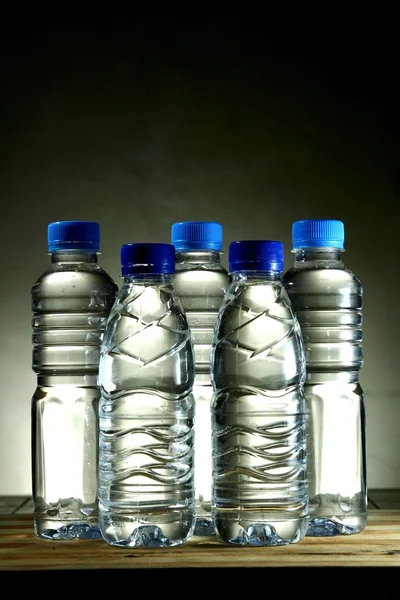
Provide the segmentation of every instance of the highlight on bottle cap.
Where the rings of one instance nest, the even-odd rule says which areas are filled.
[[[219,222],[203,221],[188,221],[174,223],[171,228],[171,242],[175,247],[177,251],[204,250],[209,250],[222,251],[223,234],[222,226]]]
[[[280,272],[283,270],[284,258],[284,251],[282,242],[272,240],[243,240],[232,242],[229,247],[229,268],[230,272],[245,271],[267,271]]]
[[[121,250],[121,271],[122,275],[141,274],[174,274],[175,270],[175,248],[172,244],[158,243],[150,243],[130,243],[122,245]]]
[[[97,252],[100,247],[100,227],[98,223],[90,221],[58,221],[48,224],[48,251],[51,252],[58,250],[87,250]]]
[[[310,219],[306,220],[295,221],[292,226],[292,251],[300,249],[316,247],[327,247],[344,249],[344,226],[343,221],[331,219]]]

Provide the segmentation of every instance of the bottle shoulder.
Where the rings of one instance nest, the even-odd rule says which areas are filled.
[[[298,320],[294,312],[288,295],[281,280],[269,281],[258,281],[234,280],[229,288],[219,314],[213,338],[212,349],[214,359],[212,363],[212,378],[217,389],[224,390],[230,388],[237,389],[241,387],[254,390],[281,390],[296,389],[301,393],[300,385],[305,379],[305,359],[303,341]]]
[[[280,292],[285,293],[285,287],[281,278],[277,279],[255,278],[248,279],[244,278],[242,279],[233,279],[230,283],[229,290],[233,293],[241,294],[244,290],[248,290],[256,292],[258,290],[264,289],[267,290],[275,290],[276,292]]]
[[[112,280],[111,276],[102,266],[97,263],[52,263],[39,275],[38,280],[45,278],[51,277],[60,273],[82,273],[97,274],[102,277],[107,278]]]
[[[120,352],[109,359],[121,364],[121,374],[127,368],[127,379],[141,381],[144,387],[159,385],[163,377],[170,381],[175,381],[176,386],[182,390],[187,389],[193,385],[194,371],[194,360],[192,342],[186,316],[171,284],[161,285],[138,285],[131,283],[122,286],[110,313],[102,344],[101,354],[106,361],[111,348],[118,347]],[[179,377],[187,370],[190,375],[190,381],[185,377]],[[145,371],[139,367],[144,364],[149,368]],[[138,362],[128,362],[137,356]],[[168,371],[170,365],[172,373]],[[180,365],[177,371],[176,364]]]
[[[203,266],[199,265],[192,265],[194,268],[182,269],[177,269],[173,277],[173,283],[175,291],[182,297],[188,297],[201,295],[206,296],[223,296],[231,281],[231,278],[225,268],[220,265],[215,268],[217,266],[212,264]]]
[[[362,293],[363,289],[363,285],[361,281],[352,270],[342,264],[333,266],[326,265],[324,266],[318,265],[293,265],[287,269],[282,278],[282,281],[285,287],[289,292],[295,289],[319,288],[324,287],[331,291],[345,287],[349,288],[358,293]]]
[[[177,314],[181,313],[186,321],[186,317],[179,297],[172,282],[148,285],[137,284],[133,282],[129,282],[122,285],[117,294],[115,304],[113,309],[113,313],[125,313],[128,315],[140,315],[141,320],[144,314],[151,316],[165,315],[170,312]]]
[[[226,268],[220,263],[207,262],[203,263],[193,262],[194,263],[187,262],[183,263],[177,263],[175,267],[175,272],[174,279],[181,277],[182,275],[189,274],[195,275],[197,273],[206,273],[223,275],[229,278],[229,274]]]
[[[53,293],[60,289],[60,286],[67,286],[71,285],[74,290],[77,285],[83,285],[88,288],[105,289],[112,295],[116,295],[118,291],[118,285],[114,280],[102,267],[97,264],[91,264],[83,266],[61,264],[51,264],[38,278],[31,288],[31,293],[37,292],[46,293],[46,291]]]
[[[224,298],[222,318],[232,309],[236,310],[245,311],[255,314],[261,314],[267,311],[279,313],[282,318],[296,320],[288,292],[281,280],[266,281],[254,281],[238,280],[231,283]]]

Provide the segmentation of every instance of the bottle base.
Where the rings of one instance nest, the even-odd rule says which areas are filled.
[[[353,535],[361,532],[366,528],[366,516],[356,517],[349,517],[331,516],[329,517],[317,517],[311,519],[306,534],[307,537],[331,537],[343,535]]]
[[[221,516],[216,513],[215,520],[215,528],[217,536],[223,542],[239,546],[280,546],[299,542],[305,536],[309,521],[307,517],[303,517],[295,519],[276,521],[271,521],[251,520],[241,517],[240,514],[236,514],[236,518],[232,515],[228,519],[226,515]]]
[[[139,547],[155,548],[176,546],[184,544],[192,537],[195,527],[195,521],[193,515],[190,511],[175,511],[171,514],[166,515],[142,512],[138,514],[120,513],[107,511],[107,513],[100,514],[100,530],[103,538],[109,545],[134,548]]]
[[[34,527],[34,531],[35,535],[43,539],[58,540],[69,540],[73,539],[92,540],[97,540],[102,538],[99,526],[82,522],[68,522],[50,521],[47,519],[42,522],[35,522]]]

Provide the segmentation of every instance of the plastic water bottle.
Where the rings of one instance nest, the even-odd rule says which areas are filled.
[[[231,243],[229,249],[229,265],[233,280],[228,289],[218,317],[212,347],[212,378],[214,389],[212,408],[213,468],[212,513],[218,537],[225,542],[242,546],[274,546],[299,542],[306,533],[309,518],[306,449],[306,418],[304,392],[305,368],[305,356],[300,328],[281,280],[283,264],[283,247],[280,242],[267,240],[245,240]]]
[[[171,241],[176,249],[176,272],[174,280],[175,287],[185,311],[194,342],[196,373],[193,393],[196,405],[195,429],[196,433],[195,462],[196,512],[196,535],[210,535],[215,534],[211,516],[211,427],[210,410],[212,395],[212,387],[210,375],[210,364],[211,344],[218,312],[230,280],[227,270],[221,263],[223,233],[221,224],[214,222],[177,222],[171,226]]]
[[[195,371],[192,338],[183,309],[174,289],[175,251],[173,245],[153,243],[123,244],[121,251],[123,283],[107,323],[101,351],[99,378],[101,397],[99,411],[100,433],[99,479],[99,506],[101,533],[109,545],[128,547],[161,547],[181,545],[193,535],[195,524],[194,458],[194,400],[192,392]]]
[[[307,374],[305,389],[308,414],[308,458],[310,501],[310,523],[307,536],[327,536],[354,534],[362,531],[366,527],[367,515],[365,413],[365,398],[359,379],[359,372],[363,364],[362,333],[362,304],[363,288],[359,280],[343,263],[342,257],[344,250],[344,223],[338,220],[319,219],[293,222],[292,228],[293,251],[295,255],[294,263],[284,276],[284,281],[302,330],[306,354]]]
[[[83,538],[90,539],[101,537],[97,509],[98,409],[99,391],[97,381],[101,340],[107,319],[117,292],[117,286],[111,278],[98,264],[100,229],[98,223],[83,221],[61,221],[48,224],[48,249],[52,262],[31,289],[33,339],[32,369],[37,375],[37,387],[32,399],[32,475],[34,510],[34,530],[39,537],[55,539]]]

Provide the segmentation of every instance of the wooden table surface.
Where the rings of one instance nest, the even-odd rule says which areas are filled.
[[[395,503],[387,503],[388,509],[370,503],[367,526],[363,532],[355,535],[330,538],[305,538],[296,544],[278,547],[235,547],[223,544],[213,537],[194,537],[186,544],[178,547],[159,549],[137,548],[119,548],[110,546],[102,540],[86,541],[82,540],[58,541],[40,539],[34,535],[31,508],[27,503],[20,510],[6,511],[7,500],[3,501],[3,509],[0,513],[0,571],[23,571],[139,569],[217,568],[268,567],[400,567],[400,510]]]

